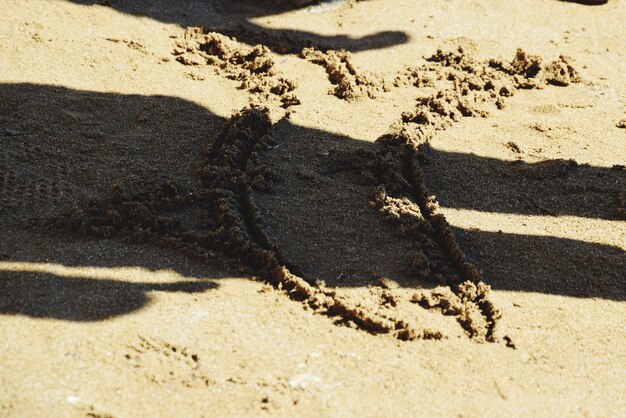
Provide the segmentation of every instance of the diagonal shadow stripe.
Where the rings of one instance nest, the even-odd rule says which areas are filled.
[[[316,46],[322,49],[343,49],[354,52],[380,49],[406,43],[411,39],[406,32],[390,30],[355,38],[345,35],[322,35],[311,32],[289,29],[268,29],[252,22],[254,18],[279,14],[299,9],[312,2],[288,0],[264,0],[260,1],[240,0],[231,1],[223,0],[185,0],[177,1],[167,7],[162,7],[158,1],[116,0],[104,2],[93,0],[68,0],[81,5],[102,5],[133,16],[142,16],[163,22],[177,24],[183,27],[196,26],[219,29],[220,32],[236,36],[239,41],[255,46],[261,38],[263,44],[278,53],[289,53],[298,52],[305,46]]]
[[[4,116],[2,127],[18,135],[1,138],[4,151],[0,157],[0,257],[5,260],[32,262],[46,261],[75,265],[113,266],[103,256],[101,247],[82,244],[71,237],[43,231],[25,231],[22,220],[35,216],[58,214],[81,205],[94,198],[110,196],[111,184],[128,184],[131,191],[148,184],[175,183],[184,189],[196,181],[196,167],[190,155],[202,160],[198,152],[223,120],[191,102],[168,97],[109,94],[79,91],[57,87],[26,84],[0,85],[0,110]],[[373,222],[342,206],[366,206],[368,197],[353,167],[345,165],[347,155],[353,155],[356,149],[372,148],[372,144],[318,130],[287,124],[282,128],[286,137],[303,138],[289,143],[292,154],[313,157],[298,167],[299,174],[284,164],[287,174],[317,186],[309,187],[310,199],[323,201],[328,194],[323,183],[334,184],[333,193],[343,209],[319,212],[327,220],[323,223],[301,221],[320,207],[301,206],[303,211],[286,212],[287,218],[268,226],[284,236],[301,237],[311,233],[312,242],[319,240],[318,254],[289,252],[294,262],[326,279],[333,279],[350,268],[355,280],[333,282],[338,286],[367,286],[381,276],[396,277],[403,286],[414,287],[412,279],[405,280],[397,263],[382,263],[372,271],[378,261],[372,258],[372,245],[358,239],[359,234],[371,235]],[[461,243],[468,246],[468,254],[485,269],[487,281],[497,289],[552,293],[581,297],[623,298],[623,284],[618,278],[626,256],[623,250],[602,244],[583,243],[572,239],[552,238],[508,234],[470,233],[478,238]],[[446,175],[445,166],[436,163],[438,157],[454,172],[454,162],[466,157],[476,167],[486,163],[473,156],[451,155],[438,152],[426,168],[427,184],[439,196],[446,183],[437,175]],[[565,266],[576,266],[577,284],[573,286],[561,286],[565,277],[573,272],[573,267],[564,268],[561,275],[549,274],[557,260]],[[489,185],[482,193],[492,192],[497,199],[509,177],[491,176]],[[184,223],[189,228],[202,228],[203,217],[188,207]],[[398,250],[394,245],[377,246],[377,260],[394,259]],[[140,264],[152,270],[163,268],[161,256],[147,257]],[[612,178],[613,169],[589,168],[600,178]],[[518,256],[517,245],[532,251],[532,263]],[[363,197],[341,203],[342,190]],[[282,247],[297,249],[297,241],[286,237]],[[592,259],[607,259],[609,268],[599,267]],[[506,167],[508,163],[493,160],[485,164]],[[494,261],[477,258],[481,252],[490,254]],[[346,245],[351,230],[357,245]],[[583,280],[606,284],[583,287]],[[579,263],[583,254],[592,254],[589,262]],[[520,279],[510,276],[515,271],[527,272]],[[299,204],[305,202],[293,195],[285,197]],[[344,238],[336,242],[327,238],[344,234]],[[42,241],[35,245],[27,245],[35,236]],[[559,198],[558,194],[550,197],[557,208]],[[452,199],[447,195],[441,199],[446,206]],[[500,247],[490,245],[491,239],[502,243]],[[329,260],[322,269],[319,260]],[[458,229],[456,235],[462,239],[464,235]]]

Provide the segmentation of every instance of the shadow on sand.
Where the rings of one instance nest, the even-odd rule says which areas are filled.
[[[351,52],[380,49],[409,42],[409,35],[401,31],[385,31],[357,38],[344,35],[324,35],[293,29],[268,29],[252,22],[254,18],[275,15],[303,8],[302,2],[287,0],[183,0],[171,2],[164,8],[162,2],[150,0],[111,0],[107,1],[95,0],[69,0],[82,5],[102,5],[130,15],[146,17],[166,23],[173,23],[185,27],[204,27],[208,29],[217,29],[225,35],[236,37],[238,41],[252,45],[259,43],[261,38],[263,44],[278,53],[298,53],[306,46],[315,46],[322,50],[331,49],[344,49]],[[310,3],[330,3],[330,1],[307,2]]]
[[[205,150],[224,120],[198,105],[173,97],[109,94],[30,84],[0,84],[0,242],[0,260],[4,263],[49,263],[72,267],[138,267],[153,271],[166,269],[176,272],[177,281],[157,284],[129,280],[59,276],[52,273],[0,269],[0,314],[17,314],[81,321],[98,320],[130,313],[148,304],[151,291],[201,292],[218,286],[212,279],[241,276],[241,270],[219,264],[221,259],[193,260],[173,250],[148,243],[135,244],[116,238],[91,238],[56,229],[33,227],[29,220],[48,218],[110,195],[112,186],[124,182],[140,189],[144,184],[173,183],[184,189],[193,189]],[[283,145],[267,152],[268,161],[279,175],[274,192],[260,192],[255,195],[269,235],[306,276],[325,279],[334,286],[368,286],[381,276],[394,278],[407,288],[420,284],[399,266],[409,262],[405,243],[368,203],[370,190],[353,171],[338,169],[337,161],[343,162],[359,150],[373,149],[379,145],[291,124],[287,119],[279,124],[276,141]],[[610,219],[615,181],[623,181],[623,171],[555,162],[547,172],[541,167],[431,150],[425,170],[429,189],[447,206],[506,213],[547,214],[533,204],[519,204],[520,197],[537,202],[551,213]],[[458,230],[454,231],[468,257],[477,263],[494,289],[625,300],[623,274],[626,269],[626,253],[620,248],[568,239]],[[185,218],[190,228],[204,228],[201,210]],[[475,175],[476,189],[466,189],[457,179]],[[568,183],[582,190],[579,195],[571,195]]]

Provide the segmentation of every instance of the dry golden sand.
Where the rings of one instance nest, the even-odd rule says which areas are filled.
[[[623,219],[626,154],[626,82],[625,34],[626,4],[619,0],[595,8],[553,0],[454,2],[365,1],[280,12],[271,7],[224,1],[4,1],[0,8],[0,416],[430,416],[486,416],[519,415],[619,416],[626,415],[626,223]],[[22,220],[62,214],[85,205],[90,198],[106,199],[114,182],[174,181],[190,188],[207,145],[227,119],[250,103],[269,103],[273,119],[291,113],[277,128],[277,151],[266,158],[282,176],[274,193],[254,193],[267,228],[283,253],[310,277],[326,280],[345,299],[381,315],[397,314],[415,328],[439,331],[444,339],[404,341],[341,324],[251,276],[251,272],[217,251],[205,261],[162,246],[37,227]],[[392,82],[407,66],[419,67],[439,48],[455,51],[460,47],[477,60],[510,61],[518,48],[541,57],[546,64],[566,54],[581,78],[580,83],[516,91],[499,110],[491,103],[487,117],[464,117],[431,134],[421,157],[425,184],[438,201],[465,255],[484,272],[484,281],[492,286],[491,300],[501,312],[497,342],[482,343],[470,338],[455,319],[408,302],[420,282],[398,266],[405,261],[400,245],[368,206],[363,186],[349,174],[327,174],[329,154],[333,168],[357,149],[375,149],[375,140],[397,129],[404,113],[416,112],[416,98],[434,94],[428,87],[370,88],[382,78]],[[241,89],[236,69],[178,62],[187,26],[219,29],[243,42],[264,43],[274,62],[272,79],[292,79],[300,105],[282,106],[265,75]],[[350,72],[333,53],[308,60],[296,51],[279,50],[287,38],[292,45],[349,50],[351,65],[364,75],[346,95],[337,95],[330,67]],[[401,283],[390,290],[398,306],[381,306],[387,291],[373,285],[378,274]],[[202,213],[190,207],[183,217],[201,229]],[[181,54],[189,60],[199,59],[194,49]]]

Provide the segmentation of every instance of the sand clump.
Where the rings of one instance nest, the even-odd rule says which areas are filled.
[[[541,57],[534,55],[530,55],[521,49],[518,49],[513,60],[509,63],[503,63],[502,61],[490,60],[489,65],[494,68],[501,70],[514,77],[514,80],[518,88],[542,88],[546,84],[551,84],[559,86],[566,86],[572,83],[577,83],[581,81],[580,77],[572,65],[568,56],[561,55],[555,60],[543,66]]]
[[[491,337],[493,332],[494,318],[497,318],[498,313],[494,309],[492,304],[486,298],[489,292],[488,286],[481,282],[477,284],[468,281],[452,287],[438,287],[431,291],[417,290],[410,301],[416,303],[425,308],[430,309],[439,309],[445,315],[450,315],[455,316],[463,328],[468,332],[471,337],[480,338]],[[485,311],[493,314],[490,318],[485,315]]]
[[[367,97],[373,99],[391,89],[382,76],[368,72],[360,71],[355,67],[351,53],[342,49],[336,50],[328,46],[314,45],[312,41],[293,38],[285,34],[277,36],[265,31],[254,31],[241,24],[235,30],[218,29],[214,31],[198,28],[188,28],[183,41],[179,42],[174,52],[178,61],[186,65],[217,65],[227,77],[243,81],[242,88],[260,89],[265,94],[269,91],[281,96],[292,91],[295,86],[292,82],[279,77],[278,81],[270,82],[280,86],[276,88],[273,84],[268,87],[264,77],[273,76],[273,62],[270,57],[271,50],[281,54],[291,54],[323,67],[326,71],[332,86],[329,93],[343,100],[352,101]],[[300,103],[294,95],[280,97],[284,108]],[[242,36],[247,44],[255,44],[251,51],[247,46],[237,41],[232,35]],[[250,70],[260,77],[254,77],[250,80],[245,70]]]
[[[241,83],[240,88],[250,91],[256,98],[256,103],[271,104],[277,101],[281,107],[286,108],[301,103],[293,91],[297,86],[276,70],[270,47],[280,53],[294,55],[324,68],[332,85],[328,93],[348,102],[365,98],[374,99],[396,87],[412,86],[422,89],[434,89],[435,93],[429,96],[419,97],[416,110],[403,113],[403,120],[442,129],[463,117],[485,116],[493,106],[501,110],[505,105],[505,98],[512,96],[517,89],[542,89],[548,84],[563,86],[580,82],[580,78],[568,57],[561,55],[557,60],[544,64],[540,56],[528,54],[519,48],[511,62],[493,59],[484,61],[475,59],[461,47],[454,51],[438,50],[421,65],[408,67],[398,73],[391,84],[381,75],[359,70],[354,64],[351,53],[342,49],[334,49],[292,39],[286,35],[279,37],[266,32],[256,32],[240,26],[237,31],[210,30],[199,28],[188,28],[183,39],[178,41],[174,51],[177,61],[190,66],[210,65],[216,68],[216,72]],[[248,43],[257,43],[253,48],[219,32],[241,33]]]
[[[423,307],[440,309],[445,315],[453,315],[470,336],[479,340],[496,340],[495,327],[501,315],[489,297],[489,287],[483,283],[482,273],[468,261],[456,242],[444,216],[438,212],[438,204],[426,187],[419,161],[426,158],[424,152],[435,131],[445,129],[465,117],[487,117],[492,108],[503,109],[505,98],[512,96],[518,88],[543,88],[547,84],[565,86],[581,80],[567,58],[563,57],[544,66],[539,57],[529,55],[519,48],[511,62],[507,63],[493,60],[480,61],[468,56],[460,46],[456,52],[446,52],[439,50],[421,67],[408,68],[395,79],[394,86],[412,85],[419,88],[436,89],[435,94],[418,98],[416,110],[402,114],[401,121],[392,127],[390,133],[376,140],[380,147],[364,175],[378,182],[372,193],[372,204],[388,221],[397,226],[401,235],[410,237],[419,245],[415,248],[411,271],[419,277],[433,279],[447,286],[430,291],[420,290],[411,300]],[[529,171],[528,176],[560,176],[571,167],[573,162],[558,160]]]
[[[489,298],[489,287],[482,282],[482,275],[474,265],[468,261],[456,241],[443,214],[438,212],[438,204],[425,185],[422,171],[419,164],[420,142],[401,131],[381,137],[376,142],[381,146],[372,163],[366,171],[368,177],[372,176],[378,180],[377,186],[373,189],[371,205],[381,213],[387,221],[396,226],[402,236],[408,237],[416,243],[411,268],[412,273],[423,279],[434,281],[443,285],[458,298],[457,305],[463,305],[463,309],[442,311],[446,314],[453,315],[473,339],[496,341],[495,329],[497,322],[501,315]],[[436,305],[420,304],[426,308],[434,308]],[[471,317],[466,316],[469,311],[475,312]]]
[[[344,50],[334,50],[322,51],[313,47],[302,49],[300,57],[321,66],[326,70],[329,80],[333,86],[330,90],[330,94],[347,101],[353,101],[365,97],[372,99],[378,97],[380,93],[389,91],[390,87],[386,83],[382,77],[371,73],[359,71],[353,64],[351,54]]]
[[[402,122],[428,126],[438,130],[445,129],[455,122],[459,121],[464,117],[486,117],[491,110],[504,108],[506,98],[513,96],[518,89],[542,89],[548,84],[563,86],[580,82],[580,78],[567,57],[562,56],[544,66],[540,57],[528,54],[519,48],[510,62],[496,60],[480,61],[467,54],[461,46],[455,52],[439,50],[433,55],[427,58],[427,63],[419,67],[409,67],[396,78],[395,85],[412,85],[418,87],[430,87],[437,90],[431,95],[418,98],[415,110],[403,113]]]
[[[188,28],[183,38],[177,41],[177,47],[173,52],[178,62],[190,66],[203,66],[207,65],[215,68],[216,72],[232,80],[240,82],[240,88],[249,91],[258,103],[273,104],[277,102],[280,107],[286,108],[300,104],[300,101],[294,93],[297,86],[295,82],[285,77],[277,70],[270,49],[263,45],[258,45],[250,47],[220,33],[207,31],[201,28]]]
[[[359,70],[354,64],[351,54],[344,50],[321,49],[314,47],[305,47],[298,55],[302,58],[324,67],[333,86],[329,92],[337,97],[347,101],[354,101],[365,97],[375,99],[385,92],[389,92],[392,88],[411,86],[423,89],[437,89],[435,95],[419,98],[416,111],[402,116],[406,121],[410,120],[422,124],[429,124],[441,129],[448,125],[445,119],[456,121],[461,117],[476,116],[486,116],[488,109],[494,105],[501,110],[505,105],[504,99],[513,95],[517,89],[542,89],[548,84],[563,86],[582,81],[571,63],[571,59],[562,55],[557,59],[544,65],[540,57],[518,49],[513,59],[509,62],[493,59],[486,61],[481,61],[472,57],[461,46],[454,52],[440,50],[426,59],[427,63],[417,66],[410,66],[396,74],[392,83],[388,83],[383,76]],[[442,116],[444,120],[438,120],[436,115]]]

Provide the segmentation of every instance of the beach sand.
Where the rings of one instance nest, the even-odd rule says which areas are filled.
[[[623,416],[626,412],[626,58],[624,54],[626,3],[617,0],[595,7],[554,0],[452,2],[338,1],[299,7],[275,1],[4,0],[0,6],[0,416],[136,417],[145,416]]]

